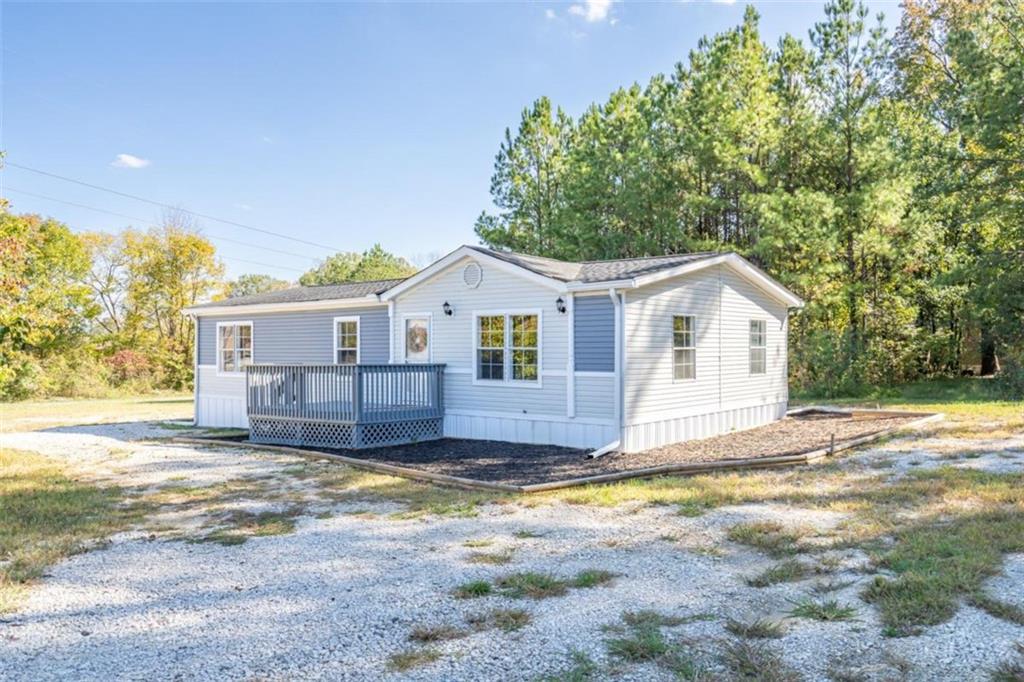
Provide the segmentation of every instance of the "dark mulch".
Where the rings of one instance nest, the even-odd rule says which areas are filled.
[[[515,485],[527,485],[672,464],[735,460],[798,454],[827,447],[834,433],[836,442],[869,435],[919,419],[919,415],[897,416],[855,416],[845,413],[813,412],[792,416],[764,426],[705,439],[689,441],[633,454],[612,453],[593,460],[585,458],[587,450],[544,445],[519,444],[506,442],[448,438],[409,445],[357,450],[308,449],[470,479]]]

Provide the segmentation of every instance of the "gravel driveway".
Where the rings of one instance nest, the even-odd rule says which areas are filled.
[[[486,505],[475,518],[427,515],[413,519],[390,516],[394,503],[334,502],[329,513],[303,516],[290,534],[253,538],[237,546],[163,539],[143,530],[119,535],[105,549],[83,553],[60,564],[33,590],[24,608],[0,619],[0,680],[148,679],[356,679],[533,680],[567,671],[573,651],[584,652],[602,666],[607,679],[675,679],[663,666],[609,662],[605,641],[626,611],[653,609],[690,620],[665,629],[713,667],[714,650],[729,637],[724,628],[727,618],[781,617],[809,590],[808,580],[754,589],[743,581],[776,561],[724,538],[727,529],[738,522],[768,520],[825,531],[844,521],[844,513],[764,504],[723,507],[694,518],[679,515],[674,507],[627,505],[611,508],[560,503]],[[806,680],[846,679],[981,680],[1024,639],[1024,628],[964,605],[952,620],[911,638],[884,638],[877,615],[857,597],[869,577],[860,571],[869,559],[857,549],[834,553],[835,572],[828,578],[841,586],[830,597],[856,608],[855,621],[829,623],[791,619],[785,636],[767,644]],[[142,423],[63,428],[48,432],[4,434],[4,444],[62,458],[98,477],[137,488],[156,489],[183,481],[207,486],[234,479],[272,480],[301,461],[297,458],[172,444],[155,440],[175,433]],[[456,599],[451,592],[464,583],[523,570],[570,576],[587,569],[609,570],[617,576],[610,585],[571,590],[564,596],[537,601],[493,595],[474,599]],[[417,647],[407,640],[412,628],[424,625],[463,625],[469,617],[497,607],[526,609],[532,620],[520,630],[484,629],[462,638],[430,644],[438,660],[402,673],[387,672],[390,655]],[[897,441],[852,456],[862,462],[881,461],[898,473],[912,461],[1020,470],[1024,459],[1024,438],[988,446],[993,452],[956,460],[931,440]],[[992,586],[1004,600],[1024,605],[1024,556],[1013,556]],[[486,552],[509,555],[507,565],[470,564],[471,546],[486,543]]]

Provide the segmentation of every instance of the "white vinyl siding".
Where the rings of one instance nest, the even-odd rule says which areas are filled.
[[[627,292],[624,316],[626,351],[624,398],[624,419],[626,424],[644,423],[690,415],[708,414],[759,405],[775,405],[787,401],[785,356],[787,308],[726,266],[718,266]],[[699,368],[693,379],[680,381],[675,378],[675,334],[669,334],[666,329],[673,317],[683,314],[694,317],[693,352],[695,366]],[[753,318],[765,321],[765,373],[750,375],[750,324]]]
[[[445,363],[445,394],[446,410],[466,410],[496,414],[566,416],[567,404],[565,373],[568,359],[568,314],[558,313],[555,301],[564,294],[487,263],[482,263],[482,276],[478,287],[470,288],[463,282],[462,272],[469,259],[463,259],[395,299],[393,332],[397,349],[402,347],[402,315],[432,313],[431,344],[431,362]],[[478,338],[477,315],[538,315],[538,381],[493,381],[477,379]],[[446,316],[441,308],[446,301],[451,305],[454,315]]]
[[[684,315],[677,315],[672,317],[673,331],[673,375],[675,380],[691,380],[696,378],[696,322],[694,316]]]

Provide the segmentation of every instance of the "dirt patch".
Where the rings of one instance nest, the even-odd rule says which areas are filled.
[[[449,438],[406,445],[358,450],[344,450],[311,447],[306,449],[467,479],[512,485],[528,485],[677,464],[717,462],[794,455],[829,447],[833,436],[836,443],[873,434],[901,426],[917,419],[921,415],[871,415],[812,411],[793,415],[764,426],[705,439],[685,442],[637,453],[613,453],[594,459],[586,459],[587,450],[546,445],[519,444],[506,442]]]

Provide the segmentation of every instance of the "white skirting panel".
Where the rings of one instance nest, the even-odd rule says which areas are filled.
[[[196,424],[201,427],[248,428],[245,398],[229,396],[205,396],[200,394],[197,401],[196,412]]]
[[[624,452],[637,452],[678,442],[710,437],[734,431],[744,430],[773,422],[786,416],[787,402],[769,404],[741,407],[715,412],[664,419],[641,424],[628,425],[624,429]]]
[[[614,425],[568,420],[546,420],[489,415],[457,414],[447,413],[444,420],[444,437],[495,440],[521,443],[546,444],[580,448],[599,448],[618,438]]]

